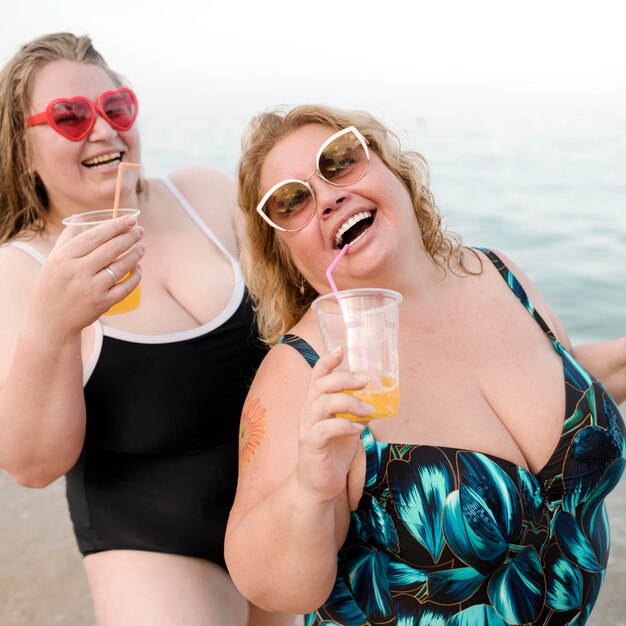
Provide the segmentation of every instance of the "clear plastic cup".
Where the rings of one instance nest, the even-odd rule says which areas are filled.
[[[111,220],[114,215],[114,209],[105,209],[77,214],[62,220],[62,223],[67,227],[71,227],[76,235],[83,231]],[[140,284],[138,284],[124,299],[115,304],[104,313],[104,315],[111,315],[129,312],[139,307],[141,300],[141,295]],[[130,216],[138,218],[141,210],[132,208],[120,208],[117,212],[117,217]],[[128,276],[128,274],[120,278],[119,282],[123,282]]]
[[[373,413],[364,418],[341,412],[336,416],[358,421],[391,417],[397,414],[399,401],[399,373],[398,340],[399,305],[403,297],[397,291],[383,289],[366,288],[339,291],[319,297],[311,305],[316,314],[325,347],[329,353],[338,345],[343,347],[344,359],[336,370],[348,370],[354,373],[367,376],[369,380],[365,388],[357,390],[347,390],[343,392],[354,395],[376,408]]]

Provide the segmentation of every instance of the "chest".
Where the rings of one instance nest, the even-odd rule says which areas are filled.
[[[465,307],[463,311],[439,319],[439,323],[429,327],[407,322],[400,338],[400,412],[396,418],[373,423],[371,432],[384,441],[400,441],[478,450],[501,457],[537,472],[549,458],[560,436],[565,415],[565,386],[563,360],[551,342],[525,309],[515,299],[503,298],[502,302],[476,303]]]
[[[124,316],[104,318],[104,323],[126,331],[147,334],[160,334],[183,331],[205,324],[216,317],[226,309],[233,296],[237,278],[231,259],[182,211],[165,216],[161,214],[147,218],[143,241],[146,251],[141,263],[142,275],[141,286],[141,304],[139,308]]]
[[[172,241],[168,236],[159,233],[145,238],[146,252],[142,265],[142,287],[146,294],[146,304],[151,305],[153,299],[161,307],[168,298],[201,322],[205,323],[220,312],[227,304],[233,292],[235,279],[231,262],[206,235],[197,229],[191,229],[186,235]]]

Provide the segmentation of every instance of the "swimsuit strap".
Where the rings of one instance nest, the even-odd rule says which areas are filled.
[[[380,451],[374,438],[367,425],[361,434],[361,438],[366,452],[366,486],[372,486],[375,482],[377,478],[380,464]],[[301,354],[301,355],[312,368],[319,359],[319,355],[313,347],[303,339],[296,335],[292,334],[285,334],[278,340],[277,344],[281,344],[289,345]]]
[[[307,342],[303,339],[293,334],[285,334],[279,339],[278,344],[282,343],[286,345],[289,345],[299,352],[311,367],[315,365],[319,358],[319,356],[315,349]]]
[[[560,343],[553,332],[539,313],[535,308],[523,287],[515,276],[498,256],[492,251],[488,249],[479,247],[473,248],[484,253],[494,265],[502,277],[513,292],[520,302],[532,316],[556,348],[560,347]]]
[[[19,241],[11,241],[3,245],[14,247],[21,249],[43,265],[47,258],[32,246],[23,242]]]
[[[162,181],[178,203],[200,229],[216,246],[226,257],[230,261],[235,277],[235,282],[240,283],[243,279],[240,266],[238,261],[227,249],[221,242],[217,236],[209,226],[200,216],[187,199],[171,179],[166,176],[161,176]]]

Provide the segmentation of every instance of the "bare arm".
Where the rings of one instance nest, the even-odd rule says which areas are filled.
[[[573,349],[573,355],[580,364],[602,383],[618,404],[626,402],[626,336],[618,339],[596,343],[576,345]]]
[[[355,381],[351,374],[331,372],[341,360],[341,353],[322,357],[312,372],[298,354],[289,347],[281,346],[273,349],[263,363],[252,386],[242,420],[242,442],[246,440],[247,428],[256,421],[258,446],[240,449],[240,471],[238,491],[226,534],[225,558],[233,580],[245,597],[267,610],[303,613],[318,608],[328,596],[335,580],[337,550],[344,541],[349,521],[347,476],[360,443],[361,426],[332,416],[336,412],[346,410],[362,415],[368,414],[355,397],[334,393],[342,389],[363,387],[364,382]]]
[[[85,410],[82,383],[81,331],[95,320],[114,303],[122,299],[139,282],[140,272],[136,272],[120,285],[112,287],[110,275],[102,269],[135,244],[142,234],[120,219],[114,224],[108,224],[72,238],[67,230],[63,232],[45,264],[40,268],[22,252],[11,248],[1,249],[0,271],[5,301],[0,311],[0,463],[20,485],[36,487],[45,486],[71,468],[79,455],[84,440],[85,426]],[[124,262],[131,271],[141,256],[141,249],[135,247]]]

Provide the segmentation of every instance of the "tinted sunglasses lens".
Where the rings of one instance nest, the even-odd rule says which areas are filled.
[[[92,121],[94,113],[93,109],[87,102],[76,100],[69,102],[60,102],[54,105],[51,112],[52,122],[54,129],[62,135],[71,140],[77,140],[84,136],[88,129]]]
[[[102,102],[102,110],[106,116],[110,124],[116,129],[125,131],[131,129],[137,114],[137,108],[134,99],[129,92],[123,91],[106,96]]]
[[[366,172],[368,165],[368,157],[364,145],[356,134],[352,132],[348,132],[341,135],[326,146],[320,155],[318,166],[321,176],[326,180],[336,185],[348,185],[359,180]]]
[[[302,182],[290,181],[282,185],[274,191],[264,204],[263,210],[273,223],[286,230],[297,230],[307,224],[311,217],[314,210],[314,202],[310,188]]]

